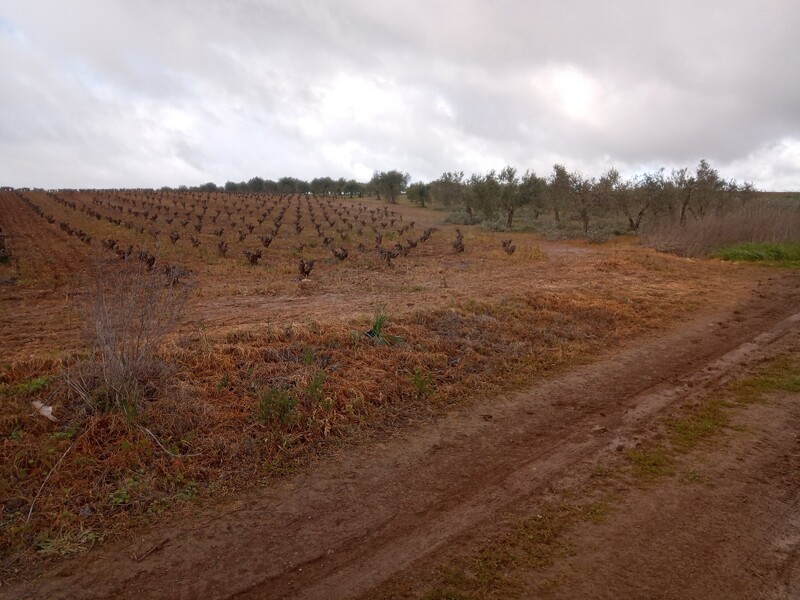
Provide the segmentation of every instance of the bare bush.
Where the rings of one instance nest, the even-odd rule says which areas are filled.
[[[78,363],[66,374],[70,392],[85,402],[90,412],[116,410],[122,411],[129,418],[134,417],[147,399],[155,397],[168,370],[167,366],[158,356],[159,349],[166,337],[177,325],[188,296],[188,287],[158,271],[152,271],[139,261],[129,260],[122,263],[99,262],[94,265],[87,280],[87,295],[81,309],[92,351],[88,359]]]
[[[771,202],[751,202],[721,215],[710,213],[699,218],[682,223],[676,219],[665,217],[652,222],[642,232],[642,243],[660,250],[684,256],[703,256],[718,248],[731,244],[751,242],[776,243],[797,241],[800,236],[800,206],[790,204]]]

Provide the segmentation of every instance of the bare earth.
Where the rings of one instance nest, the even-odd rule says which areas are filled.
[[[148,531],[132,542],[108,544],[56,566],[33,581],[1,590],[7,598],[371,598],[397,588],[413,598],[426,593],[434,566],[473,551],[476,545],[515,519],[527,516],[539,499],[553,492],[580,488],[598,465],[654,434],[656,423],[672,408],[708,394],[769,355],[800,349],[800,290],[796,275],[776,272],[753,289],[728,294],[725,300],[669,331],[607,353],[597,361],[545,381],[524,393],[480,403],[388,441],[329,460],[283,483],[169,528]],[[800,598],[800,397],[788,393],[769,405],[756,405],[739,414],[747,421],[745,430],[706,451],[698,468],[715,484],[687,486],[674,479],[643,488],[623,489],[608,519],[599,524],[581,522],[569,532],[572,555],[556,560],[546,574],[531,573],[528,597],[538,597],[543,576],[559,583],[541,595],[560,598]]]
[[[465,597],[432,593],[441,567],[468,557],[555,498],[576,498],[593,488],[597,470],[623,462],[626,451],[658,438],[665,415],[705,398],[770,357],[800,352],[800,277],[790,272],[726,270],[694,264],[685,276],[713,281],[714,302],[671,329],[608,351],[595,361],[538,383],[529,390],[502,398],[480,398],[455,413],[367,447],[348,447],[305,472],[192,517],[138,532],[135,538],[99,545],[86,554],[20,576],[27,578],[0,589],[2,598],[348,598]],[[692,483],[677,475],[645,486],[612,477],[599,491],[610,497],[608,515],[598,523],[583,520],[570,525],[551,560],[534,568],[520,564],[514,597],[583,598],[741,598],[788,599],[800,597],[800,396],[788,393],[738,411],[722,440],[684,458],[679,471],[692,474]],[[462,259],[447,253],[448,239],[443,233],[431,248],[393,270],[377,269],[368,256],[335,268],[321,265],[313,291],[299,294],[292,273],[293,256],[263,271],[193,259],[202,291],[191,311],[214,331],[247,325],[268,309],[277,321],[293,322],[313,313],[318,318],[355,318],[370,311],[376,300],[391,299],[393,315],[459,298],[502,298],[523,283],[541,289],[592,287],[599,276],[626,290],[642,273],[626,277],[603,249],[522,239],[516,258],[477,252]],[[45,354],[74,343],[77,327],[71,312],[72,276],[90,261],[88,250],[6,194],[0,194],[0,209],[24,286],[0,280],[0,346],[10,358]],[[466,597],[507,597],[510,593],[489,590]],[[549,261],[532,260],[536,247],[546,250]],[[69,219],[89,219],[62,209]]]
[[[675,483],[633,492],[607,522],[578,530],[569,542],[580,551],[543,576],[560,582],[559,589],[548,596],[552,598],[725,598],[789,600],[800,596],[800,489],[800,454],[798,394],[786,394],[765,405],[751,406],[736,424],[746,430],[728,437],[725,447],[701,454],[702,460],[692,465],[701,483]]]

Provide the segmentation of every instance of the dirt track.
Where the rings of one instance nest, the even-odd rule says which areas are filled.
[[[335,598],[365,595],[392,576],[414,577],[415,571],[435,563],[438,557],[468,551],[478,536],[491,533],[505,515],[518,511],[558,483],[585,477],[602,457],[634,444],[667,408],[723,383],[746,365],[759,361],[772,344],[795,335],[799,327],[800,291],[796,275],[774,275],[747,298],[725,303],[658,337],[647,339],[509,398],[488,400],[416,431],[322,465],[283,484],[172,528],[149,532],[133,544],[110,544],[57,566],[34,583],[2,591],[7,597],[66,598]]]
[[[676,475],[659,485],[628,491],[606,522],[578,528],[569,541],[576,554],[546,572],[537,574],[532,589],[547,580],[560,582],[548,599],[601,598],[714,598],[790,600],[800,597],[800,436],[800,394],[774,394],[769,401],[733,410],[732,429],[715,443],[683,461]],[[796,328],[789,345],[800,349],[800,333]],[[789,342],[788,335],[778,345]]]

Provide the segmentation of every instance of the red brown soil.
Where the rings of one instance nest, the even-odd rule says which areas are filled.
[[[192,517],[159,524],[42,570],[21,573],[29,579],[0,589],[0,596],[12,598],[309,598],[374,597],[388,581],[405,582],[411,596],[424,594],[432,565],[465,554],[555,490],[577,489],[600,461],[651,436],[656,422],[674,407],[713,390],[779,346],[796,343],[800,294],[797,275],[682,261],[627,247],[605,248],[545,243],[520,235],[516,257],[505,257],[491,234],[468,233],[466,240],[484,250],[457,256],[448,252],[447,227],[431,249],[389,270],[365,257],[349,265],[322,264],[310,289],[299,288],[293,269],[295,258],[287,246],[274,266],[252,270],[232,259],[208,262],[192,258],[199,293],[189,309],[190,320],[203,318],[209,330],[220,332],[272,322],[350,320],[369,315],[377,302],[386,300],[391,314],[404,315],[419,307],[446,307],[459,300],[501,300],[524,290],[568,290],[578,295],[610,289],[623,295],[644,282],[685,306],[688,294],[704,296],[701,310],[669,330],[606,351],[597,361],[551,377],[520,393],[497,398],[473,398],[468,407],[365,448],[344,448],[307,470]],[[714,479],[726,484],[712,490],[667,487],[631,493],[626,505],[599,528],[580,528],[573,533],[576,556],[553,567],[564,597],[745,597],[761,583],[773,597],[797,597],[796,493],[796,402],[789,397],[774,407],[761,409],[753,435],[761,441],[755,452],[742,441],[711,461]],[[8,361],[48,355],[78,346],[78,329],[68,296],[92,252],[6,195],[0,193],[0,222],[12,235],[8,244],[22,266],[19,284],[0,286],[0,344]],[[747,555],[752,571],[734,572],[740,557]],[[681,534],[668,536],[673,523],[683,524]],[[541,247],[549,259],[536,258]]]
[[[302,236],[282,231],[256,268],[247,266],[240,249],[255,245],[239,243],[228,233],[231,249],[227,258],[216,257],[216,236],[203,233],[204,247],[191,249],[183,239],[175,246],[159,244],[160,262],[177,262],[192,271],[193,297],[185,317],[188,324],[202,323],[207,334],[258,325],[336,321],[342,322],[373,315],[377,306],[383,304],[391,316],[400,316],[419,310],[451,305],[464,300],[496,301],[528,292],[568,291],[591,292],[602,289],[636,290],[642,283],[660,285],[662,296],[691,289],[697,297],[720,289],[728,278],[744,284],[750,277],[633,248],[630,241],[609,249],[585,244],[546,242],[524,234],[514,235],[518,251],[509,258],[499,244],[504,234],[466,230],[467,252],[455,255],[450,247],[454,227],[440,223],[444,214],[405,206],[396,208],[406,216],[406,223],[416,220],[416,234],[429,225],[437,228],[431,240],[388,268],[371,249],[374,242],[367,234],[348,243],[352,256],[341,264],[317,246],[302,253],[318,259],[310,281],[301,286],[297,272],[297,242],[315,243],[308,225]],[[39,192],[24,192],[47,212],[95,235],[90,248],[39,217],[11,192],[0,192],[0,223],[8,234],[16,268],[0,267],[0,281],[16,276],[18,285],[0,284],[0,301],[5,309],[0,316],[0,343],[6,360],[53,354],[79,346],[79,322],[74,309],[74,297],[82,294],[82,277],[90,263],[108,255],[99,249],[99,240],[109,237],[156,250],[152,238],[116,228],[61,206]],[[363,254],[352,249],[359,238],[370,248]],[[82,205],[90,205],[88,194],[73,194]],[[362,204],[371,208],[379,204],[363,199]],[[400,238],[384,242],[387,247]],[[678,275],[684,265],[691,267]]]
[[[748,365],[760,361],[774,344],[797,341],[800,294],[797,276],[783,275],[764,282],[755,294],[728,298],[715,308],[665,334],[649,338],[513,396],[485,402],[363,451],[347,453],[273,488],[255,493],[190,520],[139,535],[132,542],[110,544],[59,565],[35,581],[3,591],[9,597],[86,598],[320,598],[371,597],[374,589],[393,577],[413,582],[441,558],[469,552],[479,538],[492,532],[511,513],[520,513],[550,490],[586,476],[599,458],[622,447],[632,447],[667,410],[702,390],[713,390]],[[568,568],[570,585],[563,597],[677,597],[744,598],[760,585],[779,598],[797,594],[796,478],[770,479],[770,473],[797,473],[797,404],[788,401],[763,412],[753,434],[761,440],[752,454],[735,447],[710,468],[724,475],[724,487],[714,489],[708,507],[691,503],[709,500],[705,489],[665,488],[632,496],[630,504],[600,529],[576,538],[591,548],[602,544],[602,551],[580,553]],[[746,555],[753,569],[735,571],[738,560]],[[777,551],[786,559],[779,565],[773,558]]]
[[[76,324],[69,314],[70,301],[63,288],[86,263],[87,253],[81,242],[64,234],[35,215],[31,209],[6,191],[0,195],[0,223],[7,235],[6,243],[11,250],[14,268],[0,266],[0,346],[3,360],[8,361],[17,356],[28,356],[47,347],[48,342],[69,338]],[[26,285],[14,285],[21,280]]]
[[[605,523],[579,529],[568,541],[577,552],[546,574],[539,574],[538,581],[547,576],[559,584],[548,597],[562,599],[589,598],[656,598],[660,599],[709,598],[789,600],[800,596],[800,427],[800,393],[773,396],[768,404],[756,404],[740,412],[732,425],[744,430],[728,434],[721,446],[700,453],[687,462],[697,483],[677,482],[626,492],[626,498]],[[800,338],[795,330],[793,346],[796,351]]]

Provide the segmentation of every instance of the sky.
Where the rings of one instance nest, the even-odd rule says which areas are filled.
[[[723,178],[750,181],[763,190],[800,190],[800,2],[793,0],[607,0],[403,0],[171,0],[0,0],[0,185],[40,187],[160,187],[265,178],[330,176],[368,180],[374,171],[396,169],[410,173],[412,181],[437,179],[444,171],[482,173],[508,165],[547,176],[556,162],[594,178],[612,166],[628,177],[647,171],[695,166],[705,157]]]

